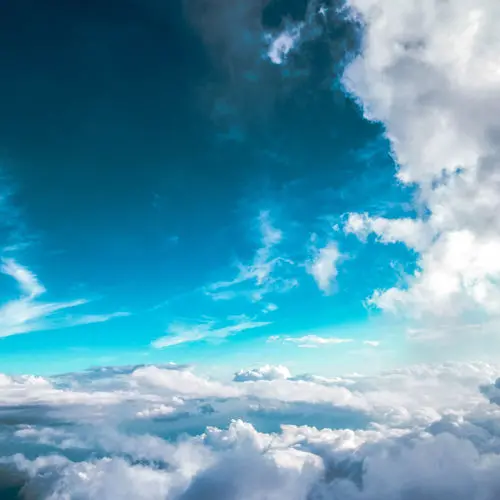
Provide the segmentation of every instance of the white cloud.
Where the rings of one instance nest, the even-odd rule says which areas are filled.
[[[430,242],[432,235],[427,225],[421,220],[408,218],[394,219],[393,220],[380,217],[370,217],[366,214],[361,214],[351,213],[348,217],[344,228],[347,233],[353,233],[361,239],[365,240],[369,234],[375,234],[381,243],[392,243],[403,242],[409,247],[418,251],[425,248]]]
[[[120,312],[104,315],[87,315],[75,317],[58,315],[59,312],[69,310],[88,303],[84,298],[66,302],[39,302],[39,297],[46,293],[46,289],[38,280],[35,274],[12,259],[3,259],[1,272],[15,279],[23,293],[20,298],[7,302],[0,306],[0,337],[4,337],[36,331],[53,329],[107,321],[115,317],[125,316],[129,313]]]
[[[485,364],[473,363],[410,367],[370,377],[357,376],[333,379],[310,376],[289,377],[283,366],[279,371],[288,378],[257,379],[224,384],[176,367],[111,368],[47,379],[0,377],[0,419],[2,423],[0,481],[24,487],[23,494],[55,500],[65,498],[119,500],[132,497],[140,499],[195,500],[200,498],[291,499],[405,500],[452,497],[461,500],[495,499],[500,489],[498,470],[500,463],[500,408],[496,405],[500,368]],[[264,367],[259,373],[270,374],[274,369]],[[166,429],[176,429],[176,434],[165,436]],[[78,388],[67,387],[71,378]],[[196,411],[209,405],[211,412]],[[243,416],[249,423],[230,415]],[[273,422],[288,424],[274,427]]]
[[[323,31],[324,22],[327,20],[329,10],[317,0],[311,0],[307,5],[303,21],[296,22],[286,21],[284,28],[277,32],[267,32],[264,37],[267,47],[265,55],[274,65],[285,65],[289,55],[298,50],[301,44],[315,39],[319,37]]]
[[[367,345],[371,347],[378,347],[380,345],[380,341],[366,340],[362,342],[364,343],[363,344]]]
[[[315,251],[315,255],[307,267],[308,272],[313,276],[319,288],[325,293],[330,293],[333,280],[335,279],[338,273],[337,268],[341,255],[335,242],[330,242],[325,247]]]
[[[390,219],[354,214],[348,218],[347,229],[365,238],[371,231],[384,243],[401,242],[419,253],[417,270],[399,286],[375,292],[371,302],[382,309],[420,317],[456,315],[471,311],[497,315],[500,307],[500,265],[497,257],[500,253],[500,227],[497,214],[500,210],[500,152],[497,139],[500,122],[500,71],[496,55],[500,47],[497,25],[500,18],[500,7],[492,0],[452,2],[429,0],[422,2],[398,2],[394,0],[350,0],[349,4],[362,18],[365,29],[361,53],[346,70],[344,79],[346,87],[361,103],[368,118],[383,122],[399,167],[398,176],[401,182],[414,185],[418,190],[415,207],[418,215],[415,219],[403,218]]]
[[[79,317],[68,319],[65,326],[73,326],[90,324],[97,323],[101,323],[106,322],[114,318],[127,317],[131,315],[129,312],[113,312],[115,313],[103,314],[93,314],[83,315]]]
[[[236,373],[233,380],[237,382],[241,382],[263,380],[272,380],[287,379],[291,377],[291,374],[287,367],[281,365],[275,366],[269,365],[265,365],[259,368],[248,370],[241,370]]]
[[[241,394],[237,387],[226,386],[218,382],[212,381],[206,378],[198,376],[188,370],[164,370],[151,365],[145,367],[136,369],[131,375],[132,379],[141,386],[150,387],[162,391],[167,391],[172,394],[177,395],[183,398],[190,397],[200,398],[207,397],[217,398],[218,397],[237,397]]]
[[[230,300],[243,295],[255,303],[261,301],[265,295],[271,292],[285,292],[297,286],[297,281],[293,278],[287,277],[281,274],[294,264],[291,260],[276,254],[276,247],[283,239],[283,233],[273,225],[269,211],[261,211],[258,218],[258,224],[260,235],[260,246],[257,250],[250,264],[238,263],[238,274],[232,280],[215,282],[206,289],[206,293],[215,300]]]
[[[273,303],[268,303],[264,308],[262,312],[266,314],[278,310],[278,306],[277,305]]]
[[[244,315],[243,317],[229,318],[230,324],[223,326],[217,326],[217,323],[213,321],[208,321],[201,323],[192,325],[177,323],[170,325],[168,329],[168,335],[157,339],[152,342],[152,346],[156,348],[164,348],[188,342],[192,342],[209,339],[222,339],[237,333],[256,328],[260,328],[271,324],[270,322],[260,321],[254,321]]]
[[[2,263],[1,272],[6,275],[10,276],[16,280],[23,293],[30,298],[34,298],[46,292],[46,290],[39,282],[36,276],[28,269],[20,265],[13,259],[9,258],[10,259],[2,259]]]
[[[269,46],[268,48],[267,55],[271,62],[275,64],[280,65],[284,63],[289,53],[296,48],[300,41],[301,31],[303,24],[301,23],[296,24],[288,27],[283,31],[275,36],[268,35]]]
[[[138,411],[135,415],[139,418],[155,418],[162,417],[174,414],[178,409],[174,407],[161,404],[148,408]]]
[[[268,338],[268,342],[273,342],[280,341],[280,342],[297,344],[298,347],[307,348],[317,347],[323,345],[335,345],[353,342],[353,339],[333,337],[327,337],[310,334],[311,335],[300,336],[302,337],[279,336],[272,336]]]

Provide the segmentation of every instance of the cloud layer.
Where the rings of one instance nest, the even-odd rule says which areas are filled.
[[[143,499],[298,499],[377,499],[412,500],[419,498],[497,499],[500,488],[497,471],[500,464],[500,435],[498,431],[498,367],[478,363],[412,367],[369,377],[359,375],[332,379],[310,375],[293,376],[284,366],[239,371],[232,382],[216,381],[177,365],[102,368],[50,378],[0,376],[0,419],[2,423],[0,470],[0,488],[21,488],[24,498],[67,499]]]

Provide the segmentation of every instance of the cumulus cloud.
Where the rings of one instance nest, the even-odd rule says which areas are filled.
[[[414,366],[368,377],[359,375],[333,379],[311,376],[292,376],[285,367],[264,367],[259,370],[242,371],[245,381],[223,383],[196,374],[186,367],[160,367],[150,366],[101,369],[47,379],[0,377],[0,420],[2,424],[0,470],[0,487],[18,488],[26,498],[62,499],[67,498],[118,500],[128,498],[169,500],[287,498],[299,500],[336,498],[357,500],[435,498],[451,497],[466,500],[495,499],[500,491],[497,469],[500,465],[499,409],[496,403],[500,368],[483,363]],[[31,422],[20,421],[28,408],[33,408]],[[269,424],[276,418],[281,425],[269,431]],[[310,425],[322,415],[322,427]],[[339,412],[341,402],[352,413]],[[108,401],[105,412],[100,410],[103,401]]]
[[[197,376],[189,370],[163,370],[154,366],[149,366],[136,369],[131,375],[133,381],[139,384],[165,391],[184,397],[194,397],[196,398],[209,397],[215,398],[220,397],[235,397],[240,394],[239,390],[230,386],[226,386],[217,382],[208,380],[207,378]]]
[[[385,310],[418,317],[434,315],[459,315],[464,312],[479,311],[496,316],[500,305],[500,269],[497,257],[500,251],[500,234],[497,215],[499,210],[500,154],[498,146],[500,79],[496,54],[500,46],[497,24],[500,14],[499,5],[489,0],[452,3],[434,0],[418,3],[399,3],[393,0],[350,0],[349,5],[364,25],[363,49],[344,73],[344,85],[361,105],[367,118],[384,124],[397,164],[399,182],[416,187],[417,193],[414,218],[383,218],[351,213],[346,229],[363,237],[372,232],[384,243],[401,242],[418,253],[417,268],[400,286],[376,291],[370,302]]]
[[[102,315],[87,315],[79,316],[61,315],[60,313],[86,304],[87,300],[81,299],[65,302],[41,302],[38,298],[46,293],[46,289],[39,281],[36,275],[27,268],[21,265],[13,259],[2,259],[1,272],[16,281],[22,293],[19,298],[7,302],[0,306],[0,337],[4,337],[36,331],[53,329],[107,321],[113,318],[129,315],[128,313],[120,312]]]
[[[266,365],[259,368],[248,370],[244,370],[238,371],[235,375],[233,380],[237,382],[253,381],[262,380],[272,380],[287,379],[291,377],[291,374],[287,367],[281,365],[275,366],[270,365]]]

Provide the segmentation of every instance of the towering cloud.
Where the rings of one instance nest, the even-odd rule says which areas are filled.
[[[372,218],[366,215],[352,214],[346,228],[361,235],[373,232],[383,243],[402,242],[418,253],[418,269],[400,286],[375,292],[371,301],[382,309],[414,315],[455,314],[473,310],[496,314],[500,305],[500,226],[498,216],[500,208],[500,151],[498,137],[500,126],[500,67],[497,56],[500,49],[500,35],[497,28],[500,17],[500,4],[490,0],[451,2],[435,0],[400,2],[396,0],[350,0],[350,6],[364,25],[364,39],[361,53],[347,69],[344,78],[345,87],[361,104],[368,119],[383,122],[392,145],[394,157],[398,164],[398,178],[402,183],[416,187],[415,208],[418,215],[415,219]]]

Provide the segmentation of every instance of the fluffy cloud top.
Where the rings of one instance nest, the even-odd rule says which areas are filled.
[[[349,4],[364,25],[364,35],[361,53],[347,69],[344,78],[346,88],[362,105],[367,118],[384,123],[399,168],[398,175],[401,182],[414,185],[418,191],[415,208],[419,215],[415,218],[384,218],[352,213],[346,229],[363,237],[372,232],[384,243],[401,242],[418,252],[418,269],[399,286],[374,292],[371,302],[382,309],[410,315],[454,315],[477,310],[496,315],[500,305],[500,263],[500,234],[497,215],[500,209],[500,152],[497,139],[499,127],[500,75],[496,54],[500,48],[500,37],[497,26],[500,15],[500,6],[492,0],[452,2],[429,0],[421,2],[399,2],[395,0],[350,0]]]
[[[251,381],[264,380],[272,380],[287,379],[291,377],[290,371],[284,366],[280,365],[276,366],[266,365],[260,368],[248,370],[242,370],[236,373],[234,377],[234,381],[239,382]]]
[[[500,369],[486,364],[451,364],[435,366],[420,366],[388,372],[378,376],[329,379],[311,376],[291,376],[286,367],[263,367],[259,370],[242,371],[245,383],[221,383],[196,374],[184,367],[164,367],[146,366],[96,370],[49,379],[0,376],[0,420],[3,425],[0,465],[0,494],[17,487],[25,498],[60,500],[69,498],[121,500],[125,498],[175,500],[218,498],[241,500],[266,498],[304,500],[312,498],[350,500],[449,498],[468,500],[495,499],[499,494],[500,438],[498,422],[500,415],[495,396],[499,386],[495,381]],[[322,426],[304,425],[303,418],[330,423]],[[274,430],[265,430],[275,420],[283,424]],[[350,411],[347,421],[343,412]]]

